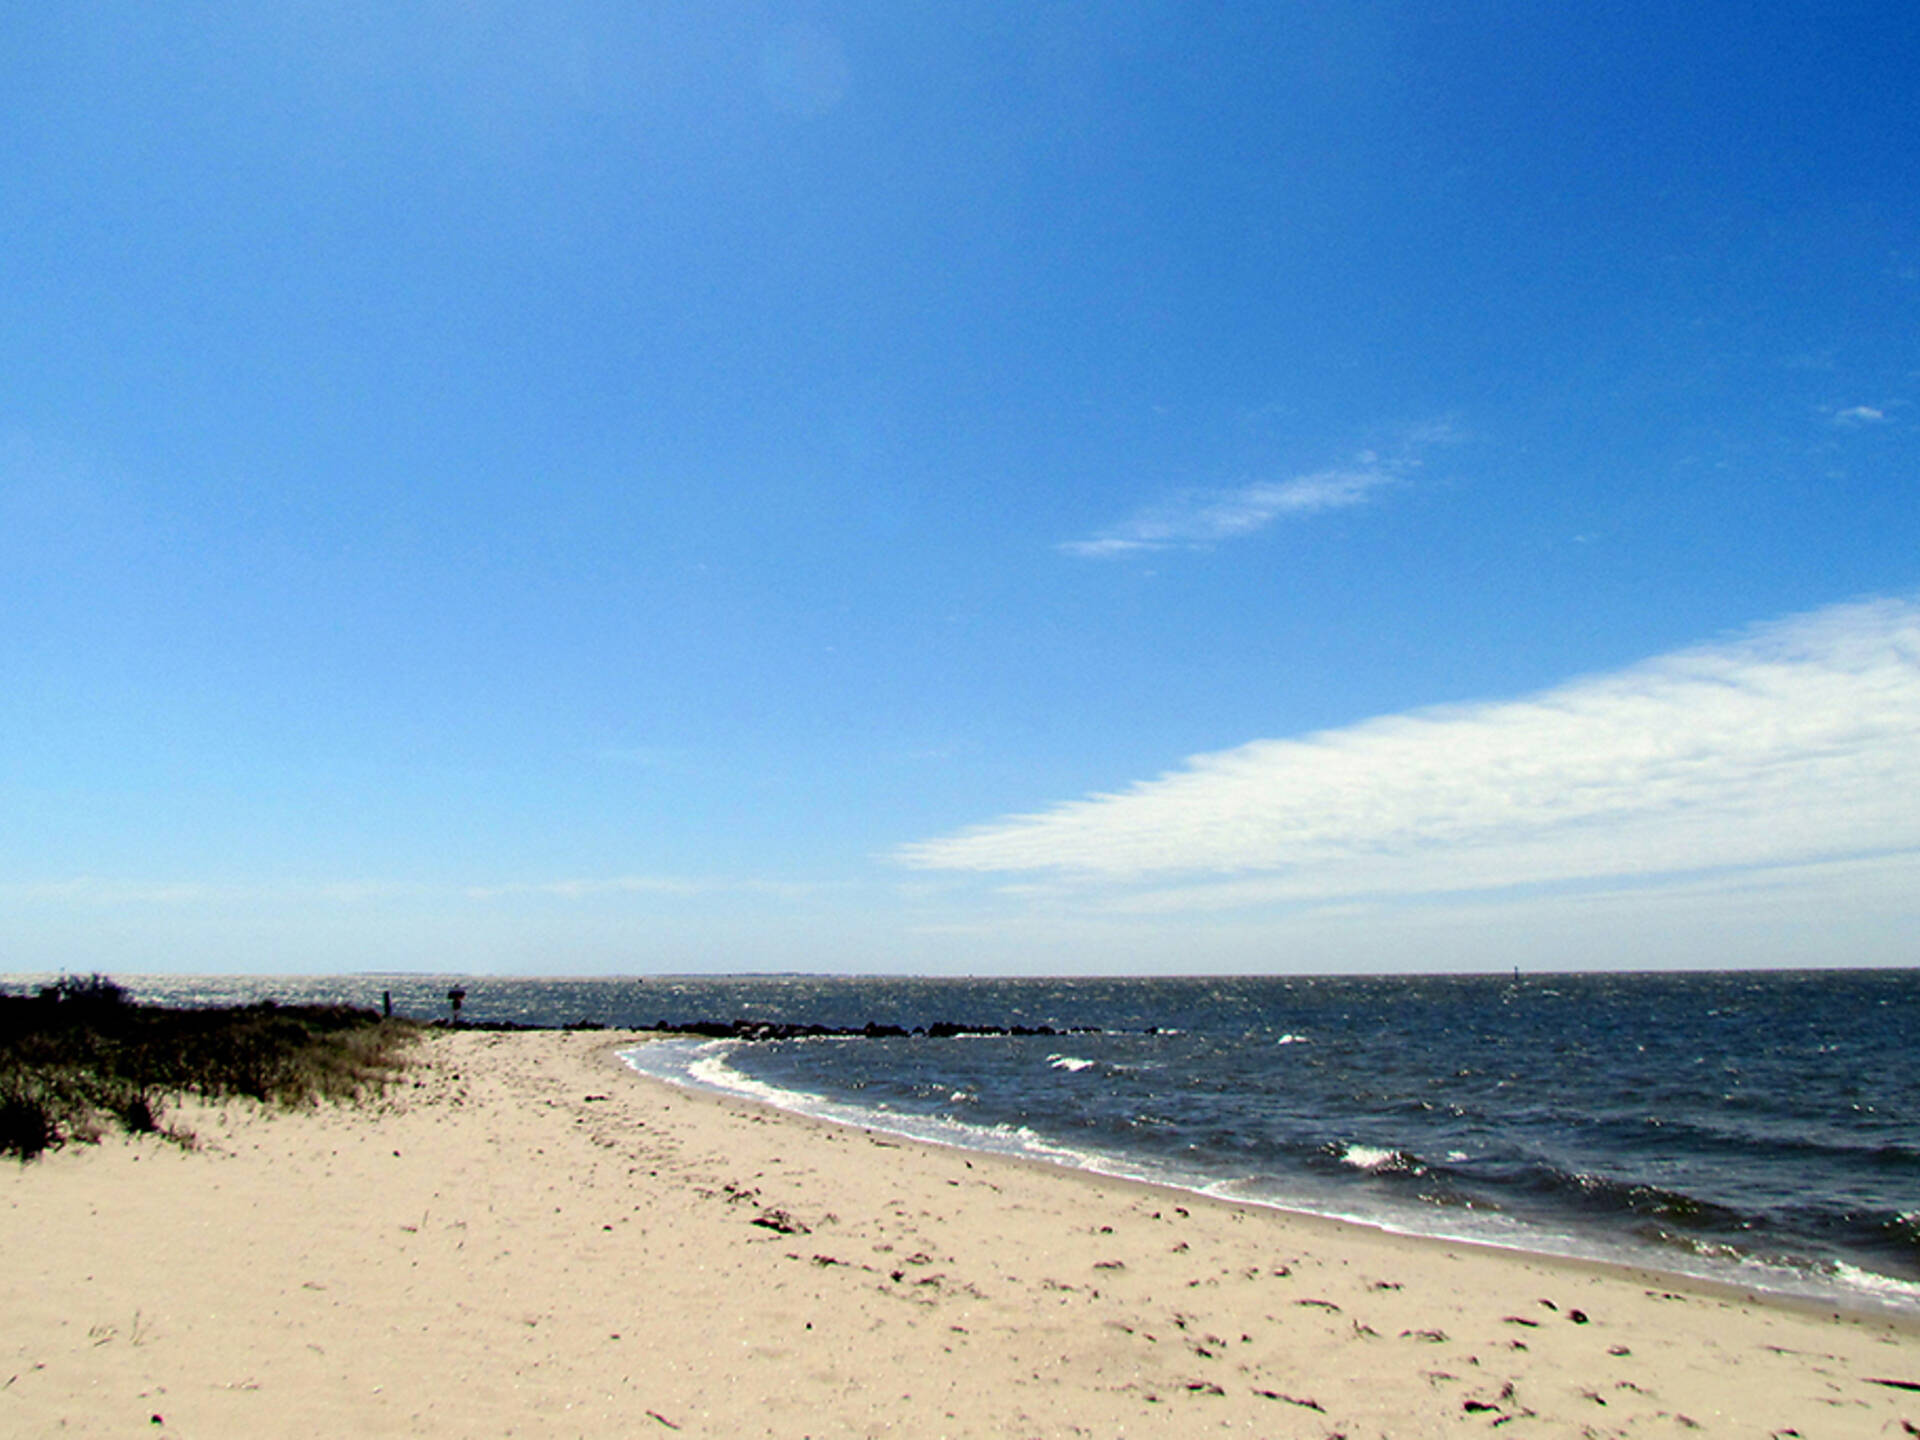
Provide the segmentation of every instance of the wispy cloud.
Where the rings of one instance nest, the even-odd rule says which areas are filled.
[[[0,903],[98,908],[143,906],[185,908],[238,907],[269,905],[354,905],[397,901],[431,904],[449,900],[492,901],[520,898],[541,898],[574,901],[611,897],[682,898],[749,895],[794,900],[820,893],[820,884],[751,878],[628,874],[449,885],[414,881],[344,880],[249,882],[165,879],[128,879],[91,876],[0,883]]]
[[[817,893],[820,887],[809,883],[736,878],[647,875],[567,878],[535,881],[517,881],[467,887],[463,892],[469,898],[487,900],[527,896],[579,900],[616,896],[688,897],[748,894],[795,900]]]
[[[613,895],[691,896],[715,887],[711,883],[685,877],[631,875],[611,877],[584,877],[529,881],[512,881],[466,887],[462,893],[471,899],[490,900],[526,896],[537,896],[573,900]]]
[[[243,901],[257,892],[250,887],[236,884],[180,880],[121,879],[82,875],[62,879],[0,882],[0,902],[28,905],[64,905],[92,907],[150,906],[205,906]]]
[[[1279,519],[1358,505],[1394,477],[1385,468],[1355,468],[1328,471],[1278,482],[1258,482],[1230,490],[1194,490],[1182,492],[1088,539],[1065,542],[1056,547],[1064,553],[1087,558],[1104,558],[1143,551],[1204,547],[1258,530]]]
[[[1261,480],[1230,488],[1181,490],[1088,537],[1059,543],[1057,550],[1081,558],[1099,559],[1171,549],[1203,549],[1259,531],[1278,521],[1363,505],[1419,467],[1421,450],[1457,438],[1450,424],[1434,424],[1413,431],[1391,456],[1364,450],[1347,465],[1279,480]]]
[[[1857,428],[1885,423],[1888,418],[1884,410],[1878,407],[1863,404],[1835,410],[1831,416],[1833,424],[1846,428]]]
[[[1920,857],[1920,602],[1903,597],[1833,607],[1519,699],[1414,711],[1294,739],[1266,740],[1188,760],[1181,769],[1134,786],[903,847],[895,858],[920,870],[1023,873],[1059,890],[1100,889],[1115,909],[1226,909],[1274,902],[1324,904],[1357,897],[1500,890],[1907,854],[1910,870]]]

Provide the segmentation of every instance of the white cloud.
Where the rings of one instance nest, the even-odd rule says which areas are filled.
[[[1849,408],[1837,410],[1832,417],[1835,424],[1849,428],[1856,428],[1861,426],[1884,423],[1887,417],[1883,409],[1866,405],[1857,405]]]
[[[1132,552],[1204,547],[1256,531],[1284,516],[1299,516],[1358,505],[1396,477],[1393,469],[1365,456],[1360,467],[1327,471],[1278,482],[1259,482],[1228,490],[1188,490],[1088,539],[1061,543],[1057,548],[1064,553],[1084,558],[1107,558]]]
[[[895,858],[917,869],[1046,875],[1055,896],[1100,891],[1104,908],[1141,912],[1217,910],[1598,883],[1613,885],[1728,870],[1902,854],[1911,873],[1920,846],[1920,602],[1908,597],[1837,606],[1519,699],[1414,711],[1294,739],[1266,740],[1190,759],[1181,769],[1134,786],[903,847]]]

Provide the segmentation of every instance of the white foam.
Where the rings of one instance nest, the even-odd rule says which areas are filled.
[[[1048,1060],[1052,1068],[1074,1072],[1082,1071],[1092,1067],[1096,1063],[1090,1059],[1060,1054],[1049,1055]]]
[[[1276,1046],[1282,1046],[1311,1043],[1309,1036],[1289,1032],[1284,1034],[1275,1041]]]
[[[1843,1262],[1834,1262],[1834,1277],[1850,1290],[1862,1291],[1890,1300],[1897,1300],[1909,1306],[1920,1307],[1920,1282],[1909,1281],[1868,1271]]]
[[[1346,1164],[1355,1168],[1371,1172],[1393,1165],[1401,1160],[1400,1152],[1391,1149],[1355,1144],[1349,1144],[1340,1158]]]
[[[900,1114],[884,1103],[862,1106],[809,1092],[770,1085],[732,1068],[727,1059],[743,1042],[728,1040],[696,1042],[663,1039],[621,1053],[621,1058],[636,1072],[671,1083],[731,1094],[823,1120],[949,1147],[1024,1156],[1078,1169],[1129,1175],[1129,1170],[1110,1168],[1106,1157],[1053,1142],[1024,1125],[997,1124],[989,1127],[943,1115]],[[972,1101],[975,1097],[963,1092],[953,1092],[956,1098]]]
[[[740,1042],[718,1041],[702,1046],[684,1067],[687,1077],[701,1085],[758,1100],[774,1106],[788,1108],[815,1102],[824,1103],[825,1097],[769,1085],[734,1069],[727,1061]]]

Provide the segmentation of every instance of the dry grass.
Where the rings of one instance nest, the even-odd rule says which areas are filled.
[[[242,1007],[187,1009],[137,1005],[111,980],[96,975],[86,980],[65,979],[31,996],[0,995],[0,1154],[26,1160],[62,1143],[95,1141],[110,1126],[138,1133],[160,1130],[166,1104],[184,1095],[217,1100],[241,1097],[285,1107],[353,1099],[384,1086],[402,1064],[401,1051],[418,1033],[414,1025],[343,1005],[280,1006],[270,1002]]]

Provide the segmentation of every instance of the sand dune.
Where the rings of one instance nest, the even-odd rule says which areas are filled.
[[[191,1154],[156,1140],[115,1140],[0,1171],[0,1435],[155,1436],[1185,1436],[1221,1432],[1280,1437],[1569,1436],[1920,1436],[1920,1334],[1882,1319],[1813,1312],[1662,1278],[1426,1242],[817,1124],[640,1080],[617,1064],[608,1034],[435,1035],[402,1085],[371,1107],[274,1116],[237,1106],[186,1116],[202,1141]]]

